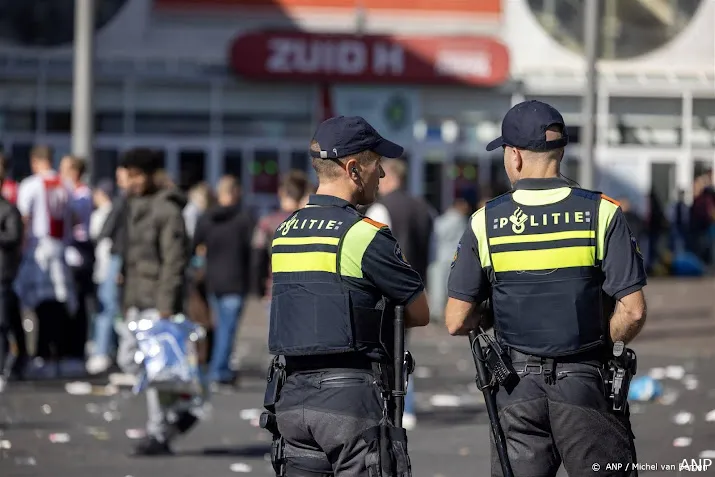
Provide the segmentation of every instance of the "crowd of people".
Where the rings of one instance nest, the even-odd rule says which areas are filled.
[[[1,158],[0,244],[0,388],[9,380],[71,378],[125,370],[121,360],[133,360],[132,349],[123,350],[116,326],[125,322],[131,309],[155,308],[162,316],[181,312],[210,331],[201,351],[211,381],[217,385],[236,385],[237,374],[231,365],[233,347],[246,300],[252,294],[262,299],[268,312],[271,290],[270,251],[273,234],[280,223],[306,204],[315,187],[303,171],[292,170],[282,178],[278,191],[278,209],[258,218],[242,202],[238,178],[223,176],[214,189],[202,182],[183,193],[165,173],[153,151],[142,149],[129,150],[123,157],[114,180],[100,180],[93,188],[83,181],[87,169],[82,159],[68,155],[62,158],[57,172],[53,168],[51,149],[38,145],[30,153],[32,175],[18,184],[6,177],[7,162]],[[426,282],[444,283],[456,244],[477,204],[475,194],[462,193],[441,216],[421,198],[410,195],[403,186],[408,173],[405,161],[387,159],[383,164],[385,175],[380,184],[380,200],[362,212],[372,219],[390,225],[406,256]],[[22,324],[29,311],[35,316],[36,343],[30,347]],[[431,287],[432,310],[444,309],[446,289]],[[415,426],[414,393],[408,393],[404,426]],[[114,373],[131,381],[132,374]]]
[[[685,190],[678,190],[673,200],[664,204],[653,190],[648,196],[647,214],[640,214],[633,209],[628,197],[620,197],[619,202],[633,234],[644,247],[646,265],[650,274],[656,276],[671,275],[702,275],[715,264],[715,190],[712,170],[704,169],[695,174],[693,185],[693,202],[687,204]]]

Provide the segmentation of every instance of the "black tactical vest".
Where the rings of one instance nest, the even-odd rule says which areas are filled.
[[[605,344],[606,325],[602,312],[601,288],[603,277],[597,253],[598,212],[601,196],[596,192],[573,188],[567,197],[553,204],[529,206],[516,203],[510,192],[488,202],[485,209],[486,231],[491,267],[490,279],[493,290],[492,298],[495,320],[495,332],[503,343],[522,352],[536,356],[551,357],[571,355]]]
[[[366,226],[364,217],[351,207],[309,205],[288,218],[277,230],[272,245],[272,265],[273,281],[269,336],[269,352],[274,355],[301,356],[359,352],[377,361],[385,354],[382,343],[391,343],[392,319],[383,319],[384,300],[370,291],[370,286],[365,287],[366,291],[354,287],[362,281],[359,277],[345,278],[340,273],[347,271],[344,263],[341,267],[341,257],[346,235],[355,227],[354,232]]]

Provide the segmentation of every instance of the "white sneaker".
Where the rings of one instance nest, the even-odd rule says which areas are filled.
[[[96,355],[89,358],[86,364],[86,369],[89,374],[94,375],[100,374],[106,372],[110,367],[112,363],[109,357],[105,355]]]
[[[402,427],[406,430],[413,430],[416,426],[416,415],[414,414],[404,414],[402,420]]]

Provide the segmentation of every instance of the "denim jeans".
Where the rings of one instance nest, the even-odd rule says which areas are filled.
[[[119,287],[117,279],[121,271],[122,263],[121,255],[112,255],[105,280],[99,285],[97,293],[99,303],[98,312],[95,316],[93,329],[94,349],[94,355],[101,355],[108,356],[116,345],[116,336],[114,330],[114,320],[120,314],[119,301]]]
[[[236,294],[228,294],[220,296],[210,295],[209,302],[215,322],[214,336],[211,359],[209,366],[210,381],[230,381],[234,379],[234,373],[230,367],[230,361],[237,330],[243,307],[243,296]]]

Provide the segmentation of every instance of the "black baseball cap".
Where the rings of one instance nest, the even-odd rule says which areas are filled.
[[[521,149],[539,152],[548,151],[564,147],[568,144],[568,135],[562,115],[554,108],[548,104],[535,100],[529,100],[513,106],[506,114],[502,123],[502,135],[488,144],[486,150],[491,151],[503,146],[509,146]],[[546,141],[546,129],[558,125],[562,131],[562,138]]]
[[[313,138],[320,145],[321,151],[311,151],[311,156],[315,158],[330,159],[337,159],[369,150],[387,158],[400,158],[403,154],[404,148],[382,137],[364,118],[357,116],[338,116],[326,120],[319,125]]]

